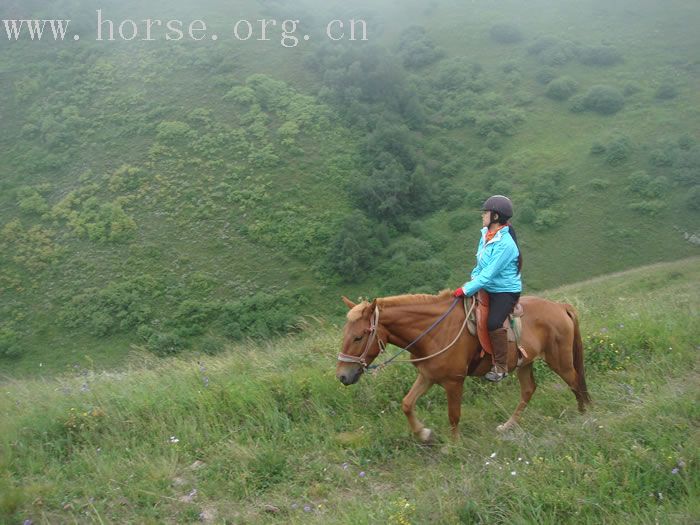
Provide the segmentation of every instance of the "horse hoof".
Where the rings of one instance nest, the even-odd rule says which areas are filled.
[[[434,443],[435,435],[431,429],[427,428],[423,428],[417,433],[418,437],[422,443],[427,444]]]
[[[508,422],[505,423],[500,425],[498,425],[496,430],[501,433],[509,431],[512,427],[512,426],[513,425]]]

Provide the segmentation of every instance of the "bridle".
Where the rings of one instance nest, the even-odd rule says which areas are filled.
[[[375,305],[374,314],[370,320],[369,328],[365,328],[365,333],[369,332],[369,336],[364,347],[361,356],[354,356],[340,352],[338,356],[338,361],[349,363],[354,363],[362,365],[362,367],[366,369],[368,365],[366,361],[367,354],[368,354],[374,340],[377,336],[377,328],[379,324],[379,307]],[[380,350],[380,354],[385,350],[385,343],[378,337],[378,343]]]
[[[445,319],[461,299],[465,310],[465,319],[458,333],[451,343],[439,351],[426,357],[410,359],[401,362],[409,362],[413,363],[427,360],[437,356],[446,351],[454,345],[466,326],[469,315],[474,307],[475,301],[472,302],[468,313],[465,298],[455,298],[453,302],[445,313],[417,337],[392,357],[380,365],[368,365],[366,359],[373,342],[376,337],[378,341],[379,351],[379,356],[385,349],[387,344],[377,337],[377,329],[379,325],[379,307],[375,306],[374,314],[370,320],[369,328],[365,328],[365,332],[369,332],[369,336],[360,356],[354,356],[340,352],[337,359],[341,362],[360,364],[365,370],[369,368],[380,368],[385,366],[390,363],[401,354],[419,341]]]

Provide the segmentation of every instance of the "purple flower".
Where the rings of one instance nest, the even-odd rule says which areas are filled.
[[[678,469],[677,467],[672,469],[671,473],[675,475],[679,473],[679,467]]]
[[[345,461],[342,465],[343,470],[348,470],[349,466],[350,465],[346,462]]]
[[[365,471],[362,471],[359,473],[359,477],[364,478],[366,475]]]
[[[303,510],[308,513],[309,512],[313,511],[312,510],[311,506],[307,504],[308,505],[304,505]]]
[[[23,523],[23,525],[33,525],[33,521],[30,519],[26,519]]]

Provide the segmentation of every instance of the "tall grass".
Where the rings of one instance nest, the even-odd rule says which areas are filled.
[[[586,344],[587,380],[595,404],[586,415],[578,415],[573,394],[543,366],[537,369],[539,387],[517,431],[501,436],[494,430],[514,409],[520,391],[514,378],[496,386],[469,379],[465,389],[460,441],[450,442],[444,393],[435,388],[418,403],[419,416],[443,438],[433,447],[420,446],[410,434],[399,404],[415,377],[412,367],[393,366],[347,389],[334,378],[334,356],[340,341],[339,327],[320,324],[301,335],[258,345],[237,345],[223,355],[192,361],[179,359],[157,360],[144,354],[142,362],[118,373],[88,371],[49,380],[25,380],[3,383],[0,401],[0,522],[69,523],[147,523],[207,521],[221,523],[556,523],[692,523],[700,518],[697,468],[699,433],[698,315],[700,270],[697,259],[654,267],[552,291],[546,295],[578,305]]]

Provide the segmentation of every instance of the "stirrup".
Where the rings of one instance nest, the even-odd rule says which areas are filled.
[[[495,371],[495,366],[494,368],[485,374],[484,378],[489,381],[494,382],[498,382],[504,379],[508,375],[507,372],[499,372]]]

